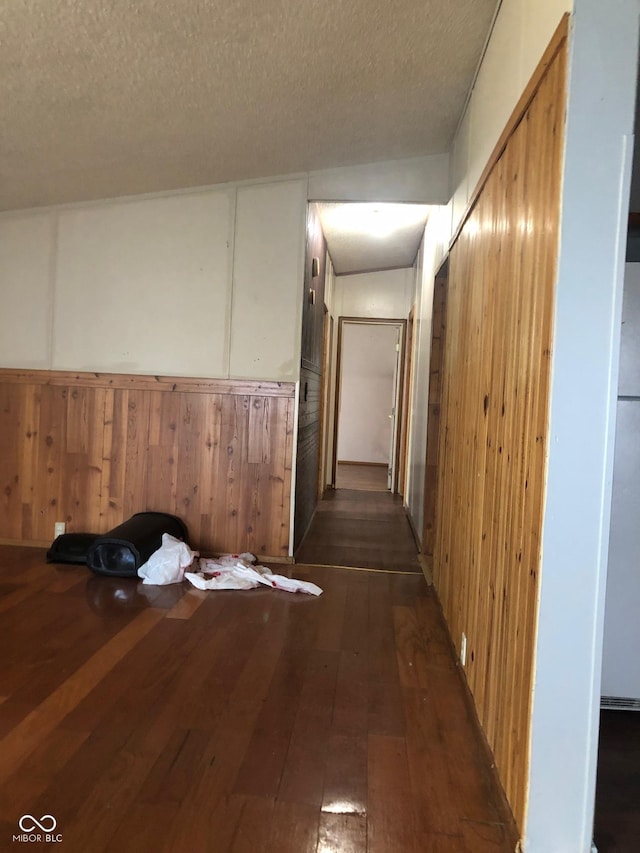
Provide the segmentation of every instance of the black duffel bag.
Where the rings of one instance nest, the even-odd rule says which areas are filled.
[[[102,575],[125,577],[137,576],[137,571],[162,544],[162,533],[167,533],[180,540],[187,541],[188,532],[184,523],[176,516],[159,512],[141,512],[134,515],[128,520],[102,536],[97,537],[88,550],[86,560],[88,567],[93,571]]]

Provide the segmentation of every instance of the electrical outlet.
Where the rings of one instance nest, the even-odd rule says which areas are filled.
[[[466,665],[467,641],[466,634],[463,632],[462,634],[460,652],[460,659],[462,666]]]
[[[56,522],[54,526],[54,537],[56,538],[61,535],[65,534],[66,526],[65,522]]]

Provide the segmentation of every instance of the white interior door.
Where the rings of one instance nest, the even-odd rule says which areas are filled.
[[[396,326],[395,354],[392,386],[391,409],[389,416],[391,421],[390,440],[388,473],[387,486],[388,490],[394,490],[397,476],[396,463],[397,455],[396,451],[398,436],[398,416],[400,384],[400,372],[401,340],[402,330],[401,326]]]
[[[396,474],[395,468],[396,444],[398,437],[398,396],[400,385],[400,361],[401,324],[388,322],[345,321],[341,328],[341,359],[337,441],[337,460],[341,462],[381,465],[386,467],[388,488],[393,488]]]

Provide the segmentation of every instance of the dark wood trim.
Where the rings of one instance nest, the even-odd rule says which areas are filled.
[[[322,370],[318,366],[318,364],[305,358],[301,358],[301,367],[309,371],[318,375],[322,375]]]
[[[68,386],[94,388],[113,388],[131,390],[155,390],[169,392],[203,393],[205,394],[218,393],[235,396],[267,396],[289,398],[295,398],[295,383],[289,382],[179,377],[91,372],[35,370],[0,368],[0,384],[34,384],[50,386]]]
[[[444,274],[448,276],[448,269],[450,257],[448,250],[447,252],[440,262],[436,270],[434,275],[434,279],[440,275]]]
[[[536,95],[541,83],[553,61],[568,40],[570,13],[565,13],[554,33],[549,44],[510,116],[483,170],[474,190],[471,195],[460,221],[449,243],[449,250],[454,246],[482,191],[497,162],[502,155],[508,143],[516,128],[523,118],[528,108]]]

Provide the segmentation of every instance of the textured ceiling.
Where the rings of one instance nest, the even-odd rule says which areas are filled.
[[[336,275],[340,275],[377,270],[408,267],[413,265],[424,231],[429,210],[429,206],[408,204],[343,204],[326,203],[318,205],[320,220]],[[378,217],[382,222],[376,224]]]
[[[0,19],[0,210],[214,183],[442,152],[448,149],[489,28],[496,0],[266,0],[5,0]]]

